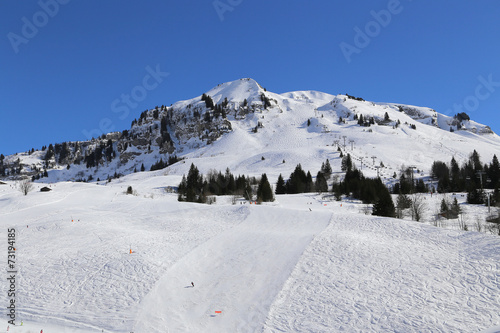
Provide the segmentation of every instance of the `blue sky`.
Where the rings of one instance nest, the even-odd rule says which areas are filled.
[[[200,95],[220,83],[250,76],[269,90],[278,93],[297,90],[317,90],[333,94],[348,93],[371,101],[403,103],[434,108],[439,112],[454,115],[460,109],[466,112],[476,121],[490,125],[495,132],[500,133],[498,114],[500,107],[500,4],[496,0],[474,1],[458,0],[453,2],[397,0],[371,1],[263,1],[259,0],[149,1],[42,0],[38,1],[2,1],[0,5],[0,65],[0,152],[5,155],[64,141],[84,140],[105,130],[124,130],[144,110]]]

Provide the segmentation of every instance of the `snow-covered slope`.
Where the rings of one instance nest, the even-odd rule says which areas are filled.
[[[495,256],[500,254],[500,242],[494,238],[456,231],[445,232],[441,229],[421,224],[407,224],[393,219],[356,216],[349,214],[335,214],[331,223],[310,245],[303,255],[271,308],[264,332],[347,332],[358,331],[381,332],[475,332],[489,325],[492,315],[489,309],[490,304],[498,304],[500,283],[499,264],[483,254],[490,249]]]
[[[166,193],[163,188],[179,183],[179,176],[158,172],[133,174],[104,185],[64,182],[51,185],[52,192],[32,192],[24,196],[9,184],[0,186],[0,220],[3,225],[1,236],[6,241],[7,228],[16,228],[16,323],[24,322],[22,327],[7,324],[6,306],[1,311],[3,330],[10,326],[9,332],[124,332],[318,332],[435,332],[474,332],[500,325],[500,304],[498,296],[500,285],[500,244],[498,236],[437,228],[414,222],[367,216],[359,212],[361,206],[355,203],[328,201],[314,194],[278,196],[277,201],[267,205],[231,204],[230,198],[219,198],[214,206],[178,202],[175,194]],[[7,304],[6,283],[1,283],[0,304]],[[125,195],[126,186],[132,186],[137,195]],[[209,168],[210,159],[200,160],[200,167]],[[7,268],[7,257],[3,255],[2,265]]]

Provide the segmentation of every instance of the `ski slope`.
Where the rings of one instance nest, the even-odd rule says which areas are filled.
[[[278,196],[277,201],[267,205],[231,204],[230,198],[218,198],[216,205],[179,203],[175,194],[165,193],[165,187],[179,184],[180,177],[163,172],[133,174],[107,184],[71,183],[52,183],[53,192],[44,193],[34,190],[25,197],[9,184],[0,186],[0,205],[1,239],[7,240],[7,228],[16,227],[17,293],[17,324],[23,319],[23,327],[7,325],[6,308],[2,305],[0,333],[10,327],[9,332],[132,332],[478,332],[500,326],[500,237],[482,233],[448,230],[408,221],[374,217],[360,214],[360,204],[331,202],[313,194]],[[6,282],[0,285],[0,304],[7,304]],[[125,190],[131,184],[137,195],[125,195]],[[6,268],[6,254],[1,263]]]
[[[330,219],[330,213],[325,211],[311,213],[290,211],[285,208],[265,207],[246,207],[250,212],[244,222],[220,234],[194,249],[170,268],[140,305],[141,312],[134,328],[136,331],[153,332],[217,332],[221,330],[228,332],[255,332],[260,330],[273,300],[281,289],[301,255],[314,236],[326,227]],[[189,280],[196,281],[194,289],[189,285]],[[214,311],[222,311],[221,315],[216,315]]]
[[[396,220],[373,217],[355,218],[351,215],[337,214],[324,232],[315,239],[301,258],[297,266],[273,305],[263,332],[350,332],[354,331],[373,332],[478,332],[487,323],[498,322],[499,315],[490,311],[500,305],[500,265],[494,258],[500,254],[500,245],[498,239],[474,233],[448,231],[421,224],[406,224]],[[494,254],[492,259],[485,257],[485,251]]]

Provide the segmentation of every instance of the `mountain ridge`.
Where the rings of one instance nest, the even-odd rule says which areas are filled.
[[[268,91],[253,79],[245,78],[220,84],[200,96],[144,111],[128,130],[106,134],[96,139],[53,144],[41,150],[9,155],[3,159],[0,174],[5,180],[26,177],[41,181],[92,181],[108,179],[144,169],[149,170],[153,164],[161,160],[165,162],[174,156],[190,159],[221,156],[226,157],[209,164],[218,169],[233,168],[236,172],[255,173],[262,165],[285,173],[293,167],[292,163],[316,164],[329,157],[334,165],[339,162],[337,150],[350,153],[358,159],[360,168],[364,164],[369,176],[376,176],[374,164],[387,166],[385,174],[387,179],[405,163],[415,165],[426,174],[433,160],[440,159],[448,161],[452,156],[464,161],[474,148],[490,158],[500,146],[500,139],[488,126],[477,123],[464,114],[449,116],[441,114],[430,108],[394,103],[372,102],[346,94],[334,95],[316,91],[296,91],[278,94]],[[183,166],[169,168],[174,172],[186,172]],[[251,160],[263,164],[254,170]],[[265,154],[271,159],[268,163],[261,159]],[[371,168],[367,161],[375,155]],[[285,159],[293,162],[285,165]],[[409,151],[413,156],[408,159]]]

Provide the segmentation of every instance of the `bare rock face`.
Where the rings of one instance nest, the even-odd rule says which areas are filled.
[[[130,145],[134,146],[139,148],[140,146],[142,148],[147,146],[149,142],[149,140],[148,139],[144,137],[145,138],[137,138],[131,141]]]
[[[403,112],[412,118],[416,120],[421,120],[426,119],[431,117],[427,114],[423,113],[417,108],[412,107],[408,106],[400,106],[402,105],[398,106],[398,107],[401,112]],[[431,118],[435,120],[436,118],[437,120],[437,115],[433,115]],[[434,124],[435,122],[436,121],[431,122]]]
[[[166,142],[162,144],[160,148],[160,153],[163,154],[173,154],[176,150],[173,144],[174,143]]]
[[[494,131],[492,130],[491,129],[489,126],[486,126],[480,130],[480,133],[483,134],[494,134]]]
[[[135,159],[138,156],[142,154],[138,152],[126,152],[121,154],[120,155],[120,163],[124,165],[125,164],[130,161]]]

